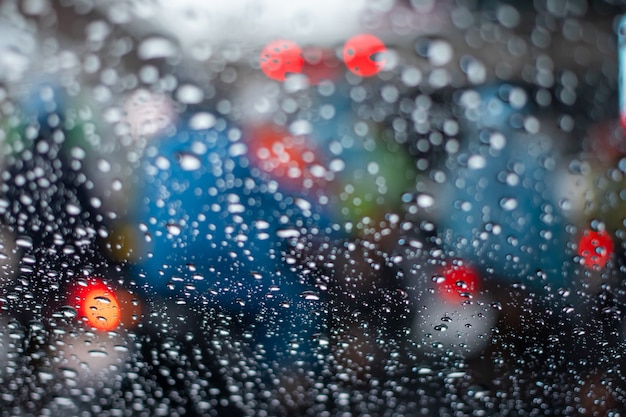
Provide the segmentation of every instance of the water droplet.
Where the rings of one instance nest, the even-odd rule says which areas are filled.
[[[177,160],[183,170],[187,171],[191,171],[199,169],[201,167],[201,163],[200,159],[196,156],[192,154],[188,153],[177,153]]]
[[[173,236],[177,236],[181,234],[182,230],[180,226],[176,224],[172,223],[166,224],[167,232]]]
[[[301,293],[301,297],[305,299],[306,300],[312,301],[316,301],[320,300],[320,298],[319,294],[313,291],[305,291]]]
[[[203,130],[212,128],[216,124],[216,120],[215,116],[210,113],[206,112],[200,112],[195,114],[190,118],[189,123],[190,128],[196,130]]]
[[[419,194],[417,197],[417,205],[423,208],[427,208],[432,207],[435,203],[435,199],[432,195],[426,194]]]
[[[194,85],[188,84],[180,86],[176,93],[176,98],[179,102],[187,104],[197,104],[201,102],[204,98],[204,92],[198,87]]]
[[[513,198],[504,198],[500,200],[500,205],[504,210],[509,211],[516,209],[518,205],[518,203],[517,199]]]
[[[104,173],[110,172],[111,168],[112,167],[110,162],[108,160],[104,159],[100,159],[97,164],[97,166],[98,170]]]
[[[468,167],[471,169],[481,169],[485,167],[486,166],[486,162],[485,158],[481,155],[472,155],[468,160]]]
[[[296,238],[300,236],[300,232],[298,230],[294,229],[281,229],[283,230],[278,230],[276,233],[279,238]]]
[[[111,182],[111,186],[112,190],[117,191],[118,191],[122,190],[123,186],[123,182],[118,178],[114,178]]]
[[[111,304],[111,299],[105,296],[98,296],[93,298],[95,299],[93,300],[106,304]]]
[[[178,49],[174,42],[169,39],[162,37],[150,37],[143,40],[138,47],[138,54],[140,58],[145,60],[152,59],[174,57],[177,53]]]
[[[78,373],[75,369],[71,368],[62,368],[60,369],[62,374],[65,378],[73,379],[77,378],[79,374]]]
[[[106,358],[108,355],[107,351],[94,349],[88,351],[89,356],[93,357],[94,358]]]
[[[66,211],[69,215],[73,215],[75,216],[80,214],[81,210],[77,205],[71,204],[68,203],[66,206]]]
[[[311,340],[315,341],[321,346],[327,346],[330,344],[330,340],[328,336],[320,333],[316,333],[311,336]]]
[[[17,246],[24,248],[31,248],[33,245],[32,237],[31,239],[29,236],[21,236],[17,238],[15,242]]]
[[[64,317],[69,319],[74,318],[77,316],[77,312],[75,308],[71,306],[63,306],[65,307],[61,307],[60,311],[63,316]]]
[[[428,46],[428,58],[431,64],[435,66],[441,66],[445,65],[450,62],[453,56],[453,50],[451,45],[447,42],[443,40],[435,40],[430,42]]]
[[[43,382],[47,382],[52,380],[55,378],[54,374],[50,373],[51,372],[40,371],[38,374],[39,379]]]

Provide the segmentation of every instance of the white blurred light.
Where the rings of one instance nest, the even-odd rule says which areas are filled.
[[[334,0],[214,0],[210,1],[196,0],[181,0],[154,4],[149,11],[143,5],[127,0],[118,4],[125,4],[137,18],[129,21],[128,30],[147,34],[159,30],[162,34],[172,36],[188,52],[206,44],[221,45],[233,42],[241,42],[254,49],[271,39],[287,38],[296,42],[314,42],[318,44],[330,44],[345,39],[359,31],[361,14],[367,5],[367,0],[338,1]],[[108,9],[106,1],[99,6],[104,12]]]

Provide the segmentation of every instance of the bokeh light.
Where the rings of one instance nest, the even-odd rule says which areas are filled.
[[[460,263],[453,264],[444,268],[441,275],[444,278],[437,281],[440,294],[448,301],[460,301],[465,300],[475,295],[478,290],[480,278],[479,274],[470,266]]]
[[[284,81],[289,73],[301,73],[304,63],[302,56],[302,50],[296,43],[286,40],[276,40],[266,45],[260,55],[260,66],[263,72],[270,78],[279,81]]]
[[[580,240],[578,248],[578,254],[582,257],[581,263],[589,268],[596,269],[605,267],[614,251],[614,247],[613,242],[609,234],[605,231],[595,231],[587,229],[583,233]]]
[[[376,59],[387,50],[384,44],[378,37],[368,34],[361,34],[351,38],[345,43],[343,51],[343,58],[346,65],[350,71],[358,75],[365,77],[373,76],[379,73],[385,65],[385,59]]]
[[[101,331],[110,331],[116,329],[119,325],[121,321],[121,308],[120,303],[113,289],[107,286],[104,282],[97,278],[90,278],[83,282],[75,285],[71,292],[70,300],[72,305],[77,309],[78,317],[85,321],[89,326]]]
[[[263,171],[268,173],[282,185],[302,187],[304,181],[313,179],[311,168],[319,159],[305,136],[291,134],[288,130],[272,124],[264,124],[255,127],[249,132],[250,142],[250,155],[253,163]]]

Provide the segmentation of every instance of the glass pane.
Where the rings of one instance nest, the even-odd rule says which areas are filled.
[[[1,415],[151,416],[544,415],[621,415],[626,406],[622,359],[624,352],[626,160],[626,28],[618,1],[540,0],[532,2],[457,0],[178,1],[7,0],[0,5],[0,405]]]

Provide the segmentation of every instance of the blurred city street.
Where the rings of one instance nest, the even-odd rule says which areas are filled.
[[[539,0],[531,2],[464,0],[253,1],[8,0],[0,2],[0,416],[449,416],[550,415],[617,416],[626,413],[626,378],[622,359],[626,352],[626,141],[626,10],[619,0]]]

